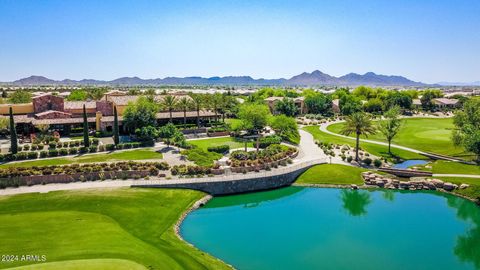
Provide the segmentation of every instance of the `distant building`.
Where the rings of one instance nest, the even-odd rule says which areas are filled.
[[[336,99],[332,100],[332,111],[335,113],[340,113],[339,99]]]
[[[419,99],[413,99],[412,102],[412,107],[416,109],[421,108],[422,106],[421,100]]]
[[[435,98],[434,100],[433,98],[433,103],[439,108],[457,108],[460,104],[458,99],[439,98]]]
[[[104,131],[111,131],[113,127],[113,110],[116,105],[119,118],[119,124],[121,127],[123,118],[122,115],[125,109],[130,102],[135,102],[141,96],[130,96],[120,91],[107,93],[101,100],[93,101],[65,101],[64,97],[51,94],[52,93],[43,93],[32,98],[32,103],[16,104],[0,104],[0,115],[8,116],[10,107],[11,107],[14,114],[14,119],[18,129],[21,133],[26,134],[33,133],[36,125],[46,124],[50,125],[50,128],[68,133],[71,128],[76,126],[81,127],[83,120],[83,107],[85,106],[88,122]],[[170,118],[169,112],[163,111],[156,113],[157,121],[165,121]],[[201,110],[200,117],[205,118],[210,118],[215,117],[214,112]],[[173,120],[183,120],[184,112],[176,111],[172,113]],[[197,111],[188,111],[186,115],[189,120],[197,117]],[[161,103],[165,96],[157,95],[154,98],[157,103]]]
[[[286,97],[268,97],[270,98],[266,98],[265,100],[271,111],[271,112],[275,114],[278,113],[275,108],[278,101],[282,100]],[[294,102],[300,114],[304,114],[307,112],[306,109],[304,101],[304,97],[298,97],[296,98],[291,98]]]

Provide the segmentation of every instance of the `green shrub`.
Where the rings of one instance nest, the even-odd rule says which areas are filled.
[[[36,152],[29,152],[28,155],[28,159],[37,159],[38,157],[38,153]]]
[[[63,156],[66,155],[68,155],[68,149],[64,148],[63,148],[59,150],[59,154]]]
[[[27,144],[23,146],[23,151],[29,151],[30,149],[30,145]]]
[[[113,151],[115,149],[115,145],[113,144],[107,144],[105,147],[107,151]]]
[[[73,155],[78,153],[78,148],[70,148],[68,151],[70,155]]]
[[[382,165],[382,161],[378,159],[375,159],[374,162],[374,166],[378,168],[379,167]]]
[[[83,146],[84,147],[80,147],[79,149],[79,153],[83,153],[81,154],[86,153],[87,153],[89,149],[88,148]]]
[[[88,150],[90,153],[94,153],[97,152],[97,145],[91,145],[88,149]]]
[[[353,158],[352,156],[348,156],[347,158],[347,162],[350,162],[348,163],[352,162]]]
[[[48,156],[48,152],[46,151],[40,151],[40,157],[43,158],[47,157]]]
[[[23,152],[20,152],[14,155],[15,156],[15,160],[23,160],[27,159],[27,153]]]
[[[233,151],[230,155],[230,159],[231,158],[239,160],[247,160],[249,156],[250,155],[246,152],[242,150],[235,150],[237,151]]]
[[[54,149],[52,149],[48,151],[48,156],[50,157],[54,157],[58,156],[58,150]]]
[[[366,158],[364,159],[363,160],[364,164],[367,164],[365,165],[370,166],[372,163],[372,159],[370,158]]]
[[[55,142],[52,142],[47,145],[49,145],[49,149],[56,149],[57,145]]]
[[[210,152],[214,152],[218,153],[223,154],[229,151],[230,150],[230,146],[228,145],[221,145],[217,146],[212,146],[207,148],[208,151]]]
[[[279,144],[282,142],[282,138],[280,136],[274,135],[269,136],[263,137],[259,139],[259,147],[261,148],[265,148],[272,144]]]

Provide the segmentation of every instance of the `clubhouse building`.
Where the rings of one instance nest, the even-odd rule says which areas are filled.
[[[61,96],[50,93],[46,93],[39,95],[33,97],[31,103],[15,104],[0,104],[0,115],[8,118],[10,106],[12,109],[17,130],[21,134],[27,135],[35,132],[35,127],[42,125],[49,125],[50,129],[56,130],[65,135],[69,134],[71,129],[77,127],[82,127],[83,123],[83,106],[85,105],[87,116],[87,120],[91,129],[98,131],[112,131],[114,119],[114,106],[117,110],[120,129],[122,131],[122,115],[129,103],[133,103],[141,96],[126,95],[126,93],[119,91],[110,91],[104,95],[101,100],[93,101],[67,101]],[[169,111],[160,111],[155,115],[159,123],[168,121],[170,117]],[[184,116],[184,111],[173,111],[172,116],[174,122],[183,122]],[[200,110],[200,118],[205,119],[216,117],[213,111]],[[189,121],[197,118],[197,111],[187,111],[186,116]],[[165,95],[158,95],[153,97],[156,103],[162,103]],[[182,93],[177,93],[173,96],[180,97],[190,97]]]

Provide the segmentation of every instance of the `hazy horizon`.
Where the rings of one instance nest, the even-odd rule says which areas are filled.
[[[317,70],[338,77],[351,72],[362,74],[369,72],[386,75],[397,75],[426,83],[480,81],[480,30],[480,2],[472,0],[446,1],[331,1],[245,1],[178,1],[174,3],[163,1],[35,1],[27,0],[9,1],[1,1],[0,37],[0,81],[7,82],[34,75],[44,76],[54,80],[71,79],[75,80],[86,79],[111,80],[119,78],[137,76],[145,79],[196,76],[206,77],[219,76],[248,76],[267,79],[288,78],[302,73]]]

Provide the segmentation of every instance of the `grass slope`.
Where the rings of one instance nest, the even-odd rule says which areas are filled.
[[[104,162],[132,160],[160,159],[162,159],[163,155],[150,149],[139,149],[135,150],[125,151],[119,152],[115,152],[103,154],[89,154],[73,157],[54,158],[50,159],[44,159],[29,161],[12,163],[8,163],[0,165],[0,168],[11,167],[21,167],[40,166],[57,165],[61,165],[77,163],[87,163]]]
[[[349,139],[331,135],[321,131],[318,126],[307,126],[302,128],[313,135],[315,139],[322,142],[338,144],[342,145],[346,145],[355,146],[355,141]],[[360,142],[360,147],[366,151],[376,156],[384,157],[388,158],[392,157],[388,153],[388,147],[386,146],[378,145],[370,143]],[[392,148],[392,153],[396,156],[402,159],[426,159],[424,156],[408,151],[396,148]]]
[[[454,127],[453,123],[453,119],[449,118],[434,119],[430,118],[410,118],[403,120],[403,125],[400,131],[394,139],[392,143],[423,151],[436,153],[453,156],[466,154],[463,148],[454,146],[451,139],[452,131]],[[332,132],[339,133],[345,123],[330,124],[327,129]],[[384,137],[379,131],[377,134],[368,136],[368,139],[386,142]]]
[[[473,199],[477,199],[480,204],[480,179],[478,178],[470,178],[450,177],[436,177],[434,178],[440,179],[444,181],[453,183],[459,185],[463,183],[471,186],[465,189],[458,189],[453,192],[456,193],[464,195],[469,197]]]
[[[340,185],[343,184],[355,184],[360,185],[364,183],[361,177],[361,172],[367,171],[358,167],[336,164],[324,164],[322,165],[317,165],[309,169],[297,178],[296,183],[302,184],[336,184]]]
[[[206,254],[193,248],[176,237],[173,227],[182,213],[205,194],[200,192],[188,190],[145,189],[120,188],[118,189],[98,189],[52,192],[45,194],[28,194],[0,197],[0,237],[2,241],[0,247],[0,254],[37,254],[46,255],[48,263],[62,261],[68,265],[74,260],[109,259],[122,259],[142,265],[149,269],[225,269],[226,265]],[[20,266],[31,263],[19,261],[12,263],[1,263],[0,268]],[[52,269],[65,269],[60,262],[59,265],[54,265]],[[101,268],[102,262],[89,262]]]

